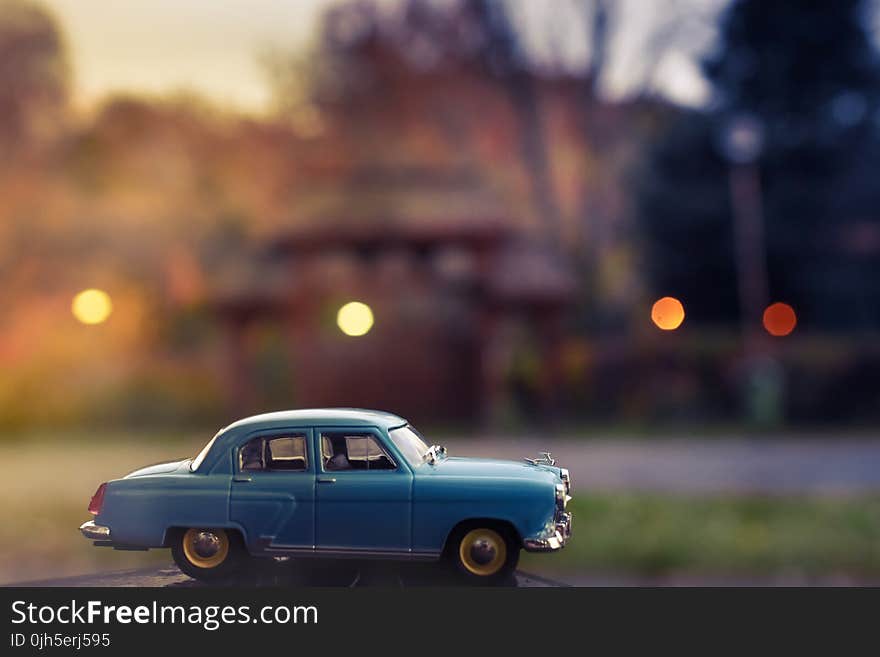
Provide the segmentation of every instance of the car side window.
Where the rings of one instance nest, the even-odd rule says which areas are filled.
[[[304,471],[308,468],[305,434],[286,434],[281,436],[261,437],[254,438],[239,449],[239,470],[244,471]]]
[[[324,432],[321,435],[322,464],[325,471],[363,470],[395,470],[397,466],[372,433]]]

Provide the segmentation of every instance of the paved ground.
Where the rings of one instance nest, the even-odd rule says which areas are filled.
[[[506,586],[526,588],[537,587],[731,587],[822,586],[837,587],[860,586],[880,587],[880,579],[858,579],[845,575],[826,575],[810,578],[788,575],[768,576],[669,574],[655,577],[639,576],[623,573],[589,573],[565,576],[563,581],[518,571]],[[448,586],[461,583],[431,566],[416,564],[380,564],[378,568],[371,564],[364,568],[335,564],[329,564],[306,573],[281,566],[270,566],[220,585],[250,588],[278,586],[382,587],[399,588],[426,586]],[[165,567],[124,570],[106,573],[9,584],[4,586],[59,587],[160,587],[183,588],[206,586],[182,574],[173,564]]]
[[[464,441],[447,441],[450,455],[485,456],[518,459],[538,456],[539,451],[550,450],[560,465],[571,470],[575,490],[696,492],[814,493],[826,494],[880,491],[880,438],[771,439],[712,438],[699,441],[682,439],[630,440],[626,439],[596,440],[513,438],[489,438]]]
[[[252,571],[233,580],[223,582],[218,585],[241,587],[294,586],[365,587],[378,586],[397,588],[421,586],[438,586],[461,585],[461,581],[434,565],[375,563],[367,564],[341,563],[323,564],[317,562],[307,569],[290,567],[286,564],[271,564]],[[16,583],[11,586],[56,587],[196,587],[205,585],[186,576],[176,566],[170,565],[166,567],[126,570],[107,573]],[[557,587],[568,585],[539,576],[518,572],[505,586],[522,587]]]

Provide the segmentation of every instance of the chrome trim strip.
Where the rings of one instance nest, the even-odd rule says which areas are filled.
[[[314,548],[292,547],[274,545],[266,547],[262,551],[268,554],[287,554],[301,556],[344,558],[409,559],[415,560],[420,559],[435,560],[441,556],[441,552],[425,551],[393,550],[346,548]]]
[[[90,520],[82,524],[79,528],[84,537],[93,540],[98,540],[105,541],[110,539],[110,528],[105,526],[98,525],[93,521]]]

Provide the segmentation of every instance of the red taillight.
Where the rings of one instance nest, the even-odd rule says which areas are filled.
[[[100,512],[103,504],[105,491],[107,484],[103,482],[92,497],[88,507],[89,514],[98,515]]]

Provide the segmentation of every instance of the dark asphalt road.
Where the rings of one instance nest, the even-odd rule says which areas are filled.
[[[404,564],[388,562],[374,562],[363,564],[348,562],[321,563],[316,561],[309,567],[293,567],[285,563],[265,565],[251,570],[236,579],[218,583],[219,586],[247,587],[298,586],[359,587],[379,586],[397,588],[421,586],[450,586],[461,585],[461,581],[435,564]],[[188,577],[173,565],[156,567],[10,584],[5,586],[48,587],[197,587],[206,585]],[[518,572],[506,585],[514,587],[558,587],[567,585],[534,575]]]
[[[537,457],[540,451],[551,450],[558,464],[570,470],[575,492],[600,491],[609,492],[632,491],[689,493],[830,494],[870,493],[880,491],[880,440],[873,437],[858,438],[828,435],[821,439],[769,437],[716,437],[699,440],[684,438],[660,438],[653,440],[617,438],[611,439],[545,438],[488,436],[472,440],[448,440],[447,445],[452,456],[486,456],[519,460],[525,457]]]
[[[313,567],[307,571],[295,570],[283,565],[266,567],[234,581],[224,582],[218,585],[242,588],[316,586],[343,587],[372,587],[400,588],[424,586],[454,586],[462,583],[430,565],[374,563],[360,567],[349,564],[329,564]],[[595,573],[567,576],[564,582],[518,571],[506,586],[513,587],[745,587],[823,587],[880,586],[880,580],[830,574],[814,577],[781,574],[776,576],[747,576],[701,575],[682,573],[650,577],[623,573]],[[181,573],[174,565],[8,584],[2,586],[47,587],[160,587],[183,588],[207,586]]]

